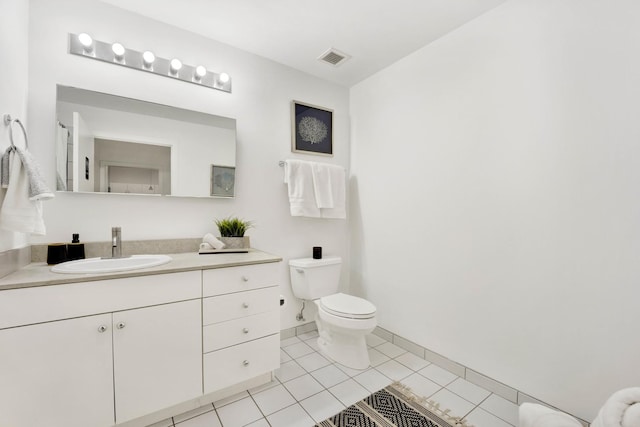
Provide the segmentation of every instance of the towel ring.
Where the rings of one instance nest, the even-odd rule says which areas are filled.
[[[6,124],[9,126],[9,131],[10,143],[12,147],[16,147],[14,143],[13,136],[13,123],[18,123],[22,131],[24,139],[25,145],[25,149],[28,149],[28,139],[25,127],[19,119],[11,119],[11,115],[5,115],[4,119]]]

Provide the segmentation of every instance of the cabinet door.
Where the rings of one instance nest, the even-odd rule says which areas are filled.
[[[111,314],[100,315],[0,330],[0,426],[25,427],[41,426],[62,427],[110,426],[114,424],[112,356]]]
[[[113,313],[113,329],[116,422],[120,423],[173,405],[202,395],[202,371],[201,300],[187,301]]]

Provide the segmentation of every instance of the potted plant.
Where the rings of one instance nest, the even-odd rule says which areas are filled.
[[[228,218],[214,220],[217,226],[221,236],[220,240],[225,244],[225,248],[231,249],[242,248],[250,248],[250,241],[249,236],[244,235],[247,230],[253,226],[252,221],[246,221],[236,217],[226,217]]]

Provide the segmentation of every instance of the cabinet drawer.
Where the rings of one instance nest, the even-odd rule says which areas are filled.
[[[203,329],[203,351],[206,353],[249,341],[279,332],[279,311],[272,311],[260,314],[229,321],[206,326]]]
[[[201,298],[201,287],[200,271],[183,272],[86,282],[8,290],[0,292],[0,329],[10,327],[116,311],[192,299]]]
[[[205,394],[230,386],[276,369],[279,367],[279,333],[270,336],[206,354],[204,356],[204,390]]]
[[[278,264],[271,263],[259,264],[207,270],[203,270],[203,296],[212,296],[273,286],[277,284]]]
[[[279,304],[278,287],[271,287],[262,289],[206,298],[203,299],[203,325],[207,325],[217,323],[266,312],[278,309]]]

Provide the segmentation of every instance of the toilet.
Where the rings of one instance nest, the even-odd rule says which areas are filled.
[[[338,292],[341,265],[342,261],[340,257],[327,257],[320,259],[307,258],[299,259],[293,259],[289,261],[290,274],[293,293],[297,298],[312,301],[317,305],[318,313],[315,319],[319,335],[317,342],[322,353],[334,361],[351,368],[362,369],[369,367],[370,363],[365,336],[373,331],[376,326],[376,307],[370,302],[364,299]]]

